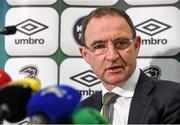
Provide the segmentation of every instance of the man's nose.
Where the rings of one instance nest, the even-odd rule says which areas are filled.
[[[106,56],[107,60],[113,61],[118,59],[119,57],[119,53],[117,49],[115,48],[113,44],[109,44],[107,49],[107,53]]]

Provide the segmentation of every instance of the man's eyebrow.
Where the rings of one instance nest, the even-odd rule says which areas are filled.
[[[100,43],[105,43],[105,41],[101,40],[97,40],[93,41],[90,45],[91,46],[93,46]]]
[[[97,40],[93,41],[90,45],[91,46],[93,46],[100,43],[107,43],[103,40]],[[116,41],[120,39],[128,39],[128,37],[122,36],[120,37],[119,37],[112,41]]]
[[[127,37],[119,37],[114,40],[112,41],[116,41],[120,39],[130,39]]]

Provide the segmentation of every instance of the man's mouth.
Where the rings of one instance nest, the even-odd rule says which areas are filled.
[[[111,73],[117,73],[122,72],[123,68],[124,70],[123,66],[112,66],[106,69],[106,70]]]

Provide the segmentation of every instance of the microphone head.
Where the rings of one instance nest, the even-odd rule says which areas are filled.
[[[32,92],[31,88],[18,85],[10,85],[12,86],[7,86],[1,89],[0,92],[0,110],[3,110],[3,106],[7,107],[7,110],[5,111],[7,115],[5,116],[7,117],[3,118],[10,122],[18,122],[22,120],[26,117],[26,105],[30,97]]]
[[[100,114],[96,109],[92,108],[83,108],[78,110],[72,114],[71,119],[72,124],[109,124],[107,119],[104,117],[100,115]]]
[[[39,113],[46,115],[46,117],[48,117],[50,122],[53,123],[58,123],[58,122],[60,119],[70,115],[75,109],[79,106],[81,97],[80,92],[71,87],[63,85],[58,85],[60,86],[54,86],[48,87],[39,91],[34,93],[29,101],[28,105],[27,106],[27,114],[30,118],[30,119],[37,114],[41,114]]]
[[[17,30],[16,26],[14,25],[10,26],[7,26],[2,28],[2,30],[0,34],[10,35],[11,34],[15,34]]]
[[[17,84],[29,87],[31,88],[33,92],[37,91],[41,88],[41,84],[37,79],[33,78],[22,78],[24,79],[20,79],[13,81],[13,84]]]
[[[5,85],[7,84],[12,80],[10,76],[2,69],[0,69],[0,88],[1,88]]]

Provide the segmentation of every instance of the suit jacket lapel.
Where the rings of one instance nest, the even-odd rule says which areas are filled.
[[[153,87],[152,80],[148,77],[141,71],[140,75],[135,91],[134,95],[132,99],[131,105],[129,113],[128,124],[134,124],[139,123],[137,124],[144,123],[143,121],[145,120],[146,112],[152,100],[152,98],[149,94],[151,91]]]
[[[81,102],[81,107],[90,107],[94,108],[100,112],[101,111],[102,103],[102,91],[98,92],[97,93],[93,95]]]

